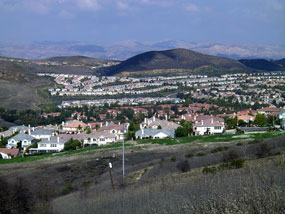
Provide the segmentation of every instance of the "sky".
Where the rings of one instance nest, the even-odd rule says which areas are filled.
[[[285,45],[285,0],[0,0],[0,41],[26,42],[45,41],[82,41],[96,43],[111,43],[128,40],[145,41],[157,41],[169,39],[193,42],[201,42],[212,41],[229,43],[235,42]]]

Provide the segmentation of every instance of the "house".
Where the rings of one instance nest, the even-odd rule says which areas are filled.
[[[31,133],[29,129],[29,134],[33,137],[37,139],[46,139],[50,138],[53,134],[53,131],[51,130],[49,130],[41,128],[36,128],[35,130],[34,128],[32,132]]]
[[[97,131],[99,132],[103,132],[105,131],[116,135],[118,141],[123,140],[124,134],[127,133],[128,128],[129,124],[129,123],[120,124],[116,124],[108,122],[106,122],[106,124],[98,129]]]
[[[14,134],[16,132],[23,133],[28,132],[28,131],[30,127],[28,127],[23,125],[21,126],[13,126],[8,129],[11,130]]]
[[[173,129],[169,130],[163,129],[144,129],[143,127],[143,129],[136,131],[135,135],[136,137],[136,139],[146,139],[150,138],[157,139],[170,138],[174,138],[175,136],[175,130]]]
[[[145,118],[144,123],[143,121],[140,125],[141,129],[147,129],[145,128],[152,129],[156,129],[160,127],[162,128],[160,129],[170,130],[174,130],[181,126],[173,122],[171,122],[167,120],[162,120],[158,119],[154,116],[151,118]]]
[[[87,124],[77,120],[73,120],[62,124],[62,130],[67,133],[75,133],[79,131],[84,130],[84,128],[88,127],[88,125]]]
[[[19,149],[15,148],[11,149],[5,148],[0,148],[0,156],[2,156],[2,159],[11,159],[11,158],[19,155]]]
[[[281,121],[281,128],[284,129],[285,129],[285,110],[283,110],[278,113],[278,117]]]
[[[21,133],[18,134],[8,139],[8,143],[7,143],[6,147],[10,149],[13,148],[17,148],[18,146],[18,144],[20,144],[19,146],[25,150],[26,148],[35,142],[35,138],[27,134]]]
[[[40,153],[53,153],[62,151],[64,148],[64,144],[68,141],[65,139],[61,138],[58,136],[52,136],[49,138],[44,139],[39,142],[38,143],[38,147],[36,148],[31,148],[30,151],[32,154],[33,152]]]
[[[206,115],[202,115],[204,116],[197,117],[193,125],[193,129],[195,133],[195,135],[203,135],[207,134],[209,135],[218,134],[222,134],[225,128],[225,126],[224,119],[222,118]]]
[[[13,133],[13,131],[11,130],[5,130],[7,131],[0,132],[0,137],[4,137],[3,138],[11,136]]]
[[[279,112],[283,110],[282,108],[270,107],[266,107],[268,108],[257,109],[257,112],[260,114],[265,114],[266,116],[270,115],[268,116],[276,116],[278,113]]]
[[[117,135],[108,131],[96,131],[90,134],[85,134],[83,142],[84,146],[90,146],[94,145],[99,146],[108,144],[113,143],[119,140]]]

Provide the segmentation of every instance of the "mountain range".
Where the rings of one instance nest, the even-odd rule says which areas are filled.
[[[0,55],[3,56],[30,59],[38,59],[56,56],[86,56],[94,58],[106,59],[125,60],[138,54],[154,50],[157,51],[180,48],[190,49],[202,53],[212,55],[225,57],[234,59],[253,58],[278,59],[285,57],[285,46],[277,45],[267,45],[238,43],[226,43],[210,42],[196,43],[177,40],[166,40],[154,42],[140,42],[131,40],[129,41],[124,41],[111,44],[96,44],[89,42],[68,42],[64,41],[60,42],[40,42],[24,43],[4,42],[0,42]]]

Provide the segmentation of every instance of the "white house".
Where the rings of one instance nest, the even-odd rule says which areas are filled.
[[[205,115],[203,116],[197,117],[194,124],[193,125],[193,129],[195,133],[195,135],[204,135],[206,134],[211,135],[218,134],[222,134],[225,128],[224,119],[222,118]]]
[[[175,130],[174,129],[170,130],[160,129],[146,129],[142,128],[144,129],[139,130],[135,133],[136,139],[146,139],[150,138],[157,139],[170,138],[174,138],[175,134]]]
[[[53,131],[41,128],[38,128],[34,129],[35,128],[33,128],[31,133],[29,129],[29,134],[33,137],[37,139],[46,139],[50,138],[53,134]]]
[[[124,134],[126,134],[128,129],[129,123],[119,124],[110,123],[106,122],[106,124],[98,129],[98,132],[108,132],[116,135],[116,140],[121,141],[119,140],[123,140]]]
[[[117,135],[115,133],[111,133],[107,131],[100,131],[102,132],[97,131],[99,132],[94,132],[90,134],[86,134],[84,137],[84,143],[83,141],[84,146],[98,145],[99,146],[108,144],[113,143],[117,141],[118,141]]]
[[[27,134],[21,133],[18,134],[8,139],[8,143],[7,143],[6,147],[10,149],[13,148],[17,148],[17,144],[20,144],[20,147],[24,149],[25,151],[26,149],[26,148],[35,142],[35,138]]]
[[[64,148],[64,144],[68,141],[63,139],[57,136],[52,136],[52,137],[45,139],[44,139],[39,142],[38,143],[38,147],[36,148],[31,148],[30,150],[31,152],[44,153],[53,153],[62,151]]]
[[[62,124],[62,130],[67,133],[75,133],[82,130],[88,126],[87,124],[77,120],[72,120],[74,121],[69,121],[65,123]]]
[[[285,129],[285,110],[283,110],[278,113],[278,117],[281,121],[281,128],[284,129]]]
[[[16,132],[23,133],[27,132],[29,129],[29,127],[23,125],[21,126],[13,126],[8,129],[14,133]]]

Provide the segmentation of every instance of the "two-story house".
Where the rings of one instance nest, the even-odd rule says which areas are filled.
[[[225,126],[224,119],[222,118],[206,115],[202,115],[204,116],[197,117],[193,125],[193,129],[195,133],[195,135],[207,135],[222,134],[225,128]]]
[[[10,149],[13,148],[17,148],[19,147],[24,149],[25,151],[27,147],[28,147],[35,142],[35,138],[27,134],[21,133],[18,134],[8,139],[8,143],[7,143],[6,147]]]

